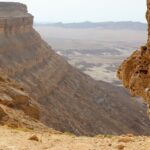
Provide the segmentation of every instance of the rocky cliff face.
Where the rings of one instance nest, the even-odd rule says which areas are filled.
[[[23,88],[25,89],[31,98],[38,106],[39,114],[38,119],[49,127],[62,131],[72,132],[78,135],[95,135],[100,133],[109,134],[133,133],[136,134],[150,134],[150,123],[145,114],[144,109],[141,103],[132,101],[126,91],[122,88],[116,87],[101,81],[99,82],[92,79],[67,63],[63,58],[55,53],[47,43],[42,40],[40,36],[32,27],[33,17],[28,13],[25,5],[17,3],[0,3],[0,20],[1,24],[0,45],[0,71],[7,75],[8,77],[21,83]],[[26,113],[31,112],[25,108],[22,110]]]
[[[17,4],[7,3],[2,3],[0,9],[0,35],[2,35],[11,36],[16,34],[30,32],[32,28],[33,21],[33,17],[29,14],[27,13],[27,9],[25,5],[16,3]]]
[[[37,128],[37,124],[40,127],[44,126],[42,125],[36,121],[34,121],[39,119],[39,110],[38,106],[29,96],[24,90],[21,86],[21,85],[12,80],[11,80],[6,77],[3,76],[5,75],[0,74],[0,124],[3,125],[8,125],[8,126],[16,128],[17,127],[26,127],[30,128],[33,127]]]
[[[122,63],[118,71],[118,77],[122,80],[125,87],[128,88],[133,96],[141,96],[147,102],[148,106],[148,115],[150,115],[149,107],[150,103],[150,0],[147,0],[147,8],[146,17],[148,24],[148,39],[146,45],[142,46],[137,50],[128,58]]]

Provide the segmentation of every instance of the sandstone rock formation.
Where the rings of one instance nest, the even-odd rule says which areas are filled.
[[[149,107],[150,103],[150,0],[147,0],[147,10],[146,17],[148,24],[148,39],[146,45],[142,46],[137,50],[128,58],[122,63],[118,70],[118,77],[122,80],[125,87],[128,88],[133,96],[141,96],[147,102],[148,106],[148,115],[150,115]]]
[[[38,107],[34,104],[32,104],[32,100],[30,98],[27,93],[26,94],[20,86],[15,83],[9,80],[10,79],[5,79],[5,78],[0,76],[0,104],[13,108],[20,109],[24,111],[25,113],[32,117],[36,119],[39,119],[39,112]]]
[[[37,128],[37,126],[47,128],[39,123],[37,123],[37,119],[39,119],[39,109],[37,105],[29,96],[20,85],[21,84],[16,83],[16,82],[9,79],[3,75],[0,75],[0,125],[7,125],[10,127],[16,128],[17,127],[22,127],[33,128],[31,127]]]
[[[123,89],[101,81],[96,81],[81,72],[77,69],[69,65],[61,56],[57,55],[47,43],[43,41],[38,33],[32,28],[33,18],[28,12],[25,5],[18,3],[0,3],[0,46],[0,72],[7,75],[11,79],[22,84],[21,85],[29,95],[29,96],[21,90],[15,89],[12,86],[8,87],[7,84],[3,84],[10,92],[9,94],[2,90],[2,94],[7,94],[7,99],[1,100],[4,106],[10,107],[12,105],[21,110],[26,114],[38,118],[43,123],[49,127],[65,132],[65,131],[72,132],[78,135],[95,135],[100,133],[111,134],[133,133],[136,134],[150,134],[150,123],[144,111],[143,105],[139,102],[131,101],[127,92]],[[17,90],[16,97],[12,97]],[[17,98],[15,98],[19,96],[19,102]],[[29,102],[33,102],[32,106]],[[39,110],[39,116],[37,115]]]

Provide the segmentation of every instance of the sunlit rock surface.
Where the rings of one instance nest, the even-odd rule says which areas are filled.
[[[33,21],[33,17],[28,13],[25,5],[18,3],[0,3],[0,31],[0,72],[1,72],[17,82],[21,83],[21,89],[23,88],[26,92],[17,89],[10,86],[7,88],[9,92],[5,93],[0,89],[3,92],[2,101],[4,107],[9,104],[9,106],[14,105],[12,112],[13,111],[20,110],[29,116],[32,114],[34,118],[36,118],[47,126],[63,132],[71,132],[80,135],[94,135],[102,133],[105,134],[121,134],[125,133],[144,134],[150,134],[150,123],[144,111],[145,110],[141,102],[135,102],[130,100],[130,96],[128,94],[123,88],[117,87],[105,82],[94,80],[77,69],[69,65],[64,59],[64,58],[56,54],[48,44],[42,40],[40,36],[32,27]],[[4,110],[4,115],[8,112]],[[36,105],[38,109],[34,109]],[[33,105],[30,104],[32,100]]]
[[[148,38],[147,43],[143,46],[142,46],[137,50],[129,57],[122,63],[118,70],[118,76],[120,80],[122,80],[123,83],[126,88],[128,88],[133,96],[138,96],[143,97],[143,98],[146,102],[148,105],[148,115],[150,115],[149,109],[150,101],[150,0],[147,0],[147,8],[146,17],[148,24]]]

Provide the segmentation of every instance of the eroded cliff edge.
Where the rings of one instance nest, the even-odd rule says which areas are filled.
[[[138,102],[131,101],[129,95],[122,88],[111,86],[113,85],[100,81],[96,81],[81,72],[77,69],[69,65],[64,59],[64,58],[56,54],[48,44],[42,40],[40,36],[32,27],[33,21],[33,17],[28,13],[25,5],[18,3],[0,3],[0,12],[1,16],[0,19],[1,25],[0,44],[0,72],[4,73],[10,78],[18,82],[20,82],[32,101],[38,105],[39,115],[38,119],[43,123],[49,127],[56,129],[56,130],[72,132],[78,135],[94,135],[102,133],[105,134],[120,134],[124,133],[145,134],[150,134],[150,122],[145,114],[143,106]]]
[[[118,76],[120,80],[122,80],[123,83],[126,88],[128,88],[133,96],[138,96],[143,97],[143,98],[146,102],[148,105],[148,115],[150,115],[149,109],[150,101],[150,0],[147,0],[147,8],[146,17],[148,24],[148,38],[147,43],[143,46],[142,46],[137,50],[128,58],[121,64],[118,70]]]

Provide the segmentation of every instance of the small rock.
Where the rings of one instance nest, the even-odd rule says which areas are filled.
[[[133,142],[133,139],[130,137],[123,137],[119,139],[118,142],[125,142],[123,143]]]
[[[125,146],[123,145],[119,145],[117,146],[118,150],[123,150]]]
[[[30,140],[39,141],[39,139],[36,135],[32,135],[29,139]]]
[[[132,137],[135,136],[131,133],[127,134],[128,137]]]

